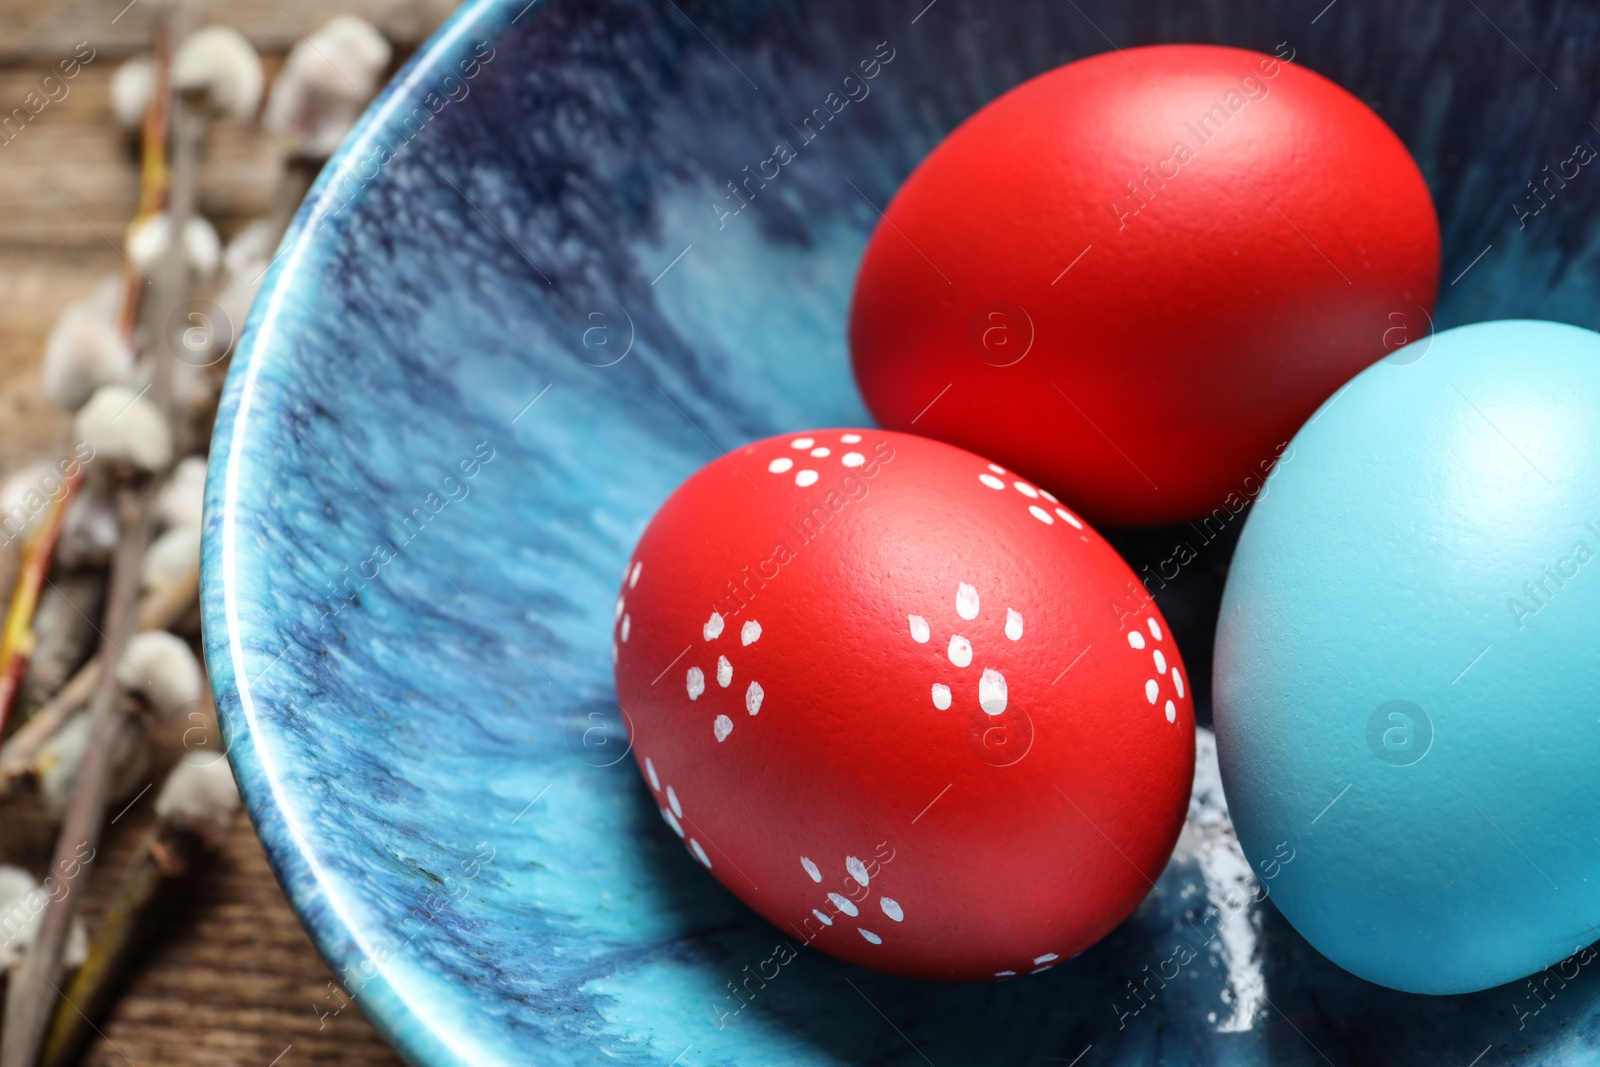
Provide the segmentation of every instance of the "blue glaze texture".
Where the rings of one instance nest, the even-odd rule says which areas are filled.
[[[1273,51],[1279,43],[1375,105],[1416,152],[1441,208],[1447,279],[1494,245],[1442,298],[1439,325],[1524,314],[1595,325],[1596,230],[1581,210],[1581,178],[1520,230],[1511,206],[1543,163],[1566,159],[1594,113],[1600,12],[1574,3],[1445,13],[1431,4],[1262,4],[981,2],[473,0],[402,70],[319,180],[287,238],[241,336],[219,417],[209,475],[202,592],[208,665],[245,802],[290,900],[354,999],[411,1063],[434,1065],[1070,1064],[1466,1063],[1486,1047],[1559,1065],[1592,1062],[1600,984],[1585,967],[1543,1001],[1520,987],[1443,1000],[1398,995],[1350,977],[1307,947],[1263,896],[1301,860],[1269,851],[1250,875],[1215,789],[1201,792],[1179,853],[1143,905],[1104,943],[1040,976],[982,986],[931,986],[860,972],[805,951],[756,988],[782,936],[705,877],[660,821],[628,759],[612,699],[608,630],[616,580],[636,536],[675,484],[724,448],[799,426],[861,424],[867,417],[850,378],[843,328],[857,257],[895,187],[954,124],[1024,78],[1116,44],[1209,40]],[[1206,579],[1191,569],[1160,593],[1168,619],[1204,620]],[[794,153],[775,179],[742,185],[782,140]],[[844,84],[888,45],[867,96]]]

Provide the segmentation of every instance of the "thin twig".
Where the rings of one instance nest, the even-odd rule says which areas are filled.
[[[0,1067],[33,1067],[57,999],[55,980],[61,964],[65,941],[78,900],[77,882],[88,875],[81,850],[98,846],[111,782],[115,741],[127,721],[127,712],[118,707],[117,650],[131,635],[135,625],[136,601],[144,552],[149,539],[151,499],[144,486],[129,482],[118,488],[117,507],[121,535],[112,563],[110,592],[102,642],[98,653],[96,686],[90,705],[89,740],[56,843],[51,870],[62,890],[45,904],[34,943],[12,981],[6,1005],[4,1033],[0,1037]]]
[[[105,1009],[117,982],[137,963],[140,935],[150,913],[156,908],[166,885],[186,875],[201,854],[221,845],[240,802],[232,775],[225,762],[187,757],[168,774],[153,804],[158,819],[124,873],[89,948],[86,959],[57,1006],[41,1067],[64,1067],[75,1059]]]
[[[0,747],[0,798],[4,797],[22,780],[32,774],[39,751],[91,698],[95,687],[97,662],[91,658]],[[193,605],[198,587],[199,571],[198,562],[183,579],[146,596],[140,602],[136,627],[138,632],[171,628]]]
[[[139,935],[147,926],[147,918],[158,903],[163,886],[187,873],[202,847],[196,834],[159,825],[153,828],[125,872],[91,942],[87,958],[67,988],[50,1028],[38,1067],[69,1067],[93,1031],[93,1020],[103,1012],[115,982],[127,970],[139,947]]]
[[[41,532],[23,546],[21,565],[0,639],[0,736],[4,736],[11,708],[26,672],[35,641],[32,625],[40,591],[51,569],[65,516],[84,480],[81,465],[77,474],[67,480],[64,494],[52,503]],[[171,21],[158,17],[153,27],[154,90],[142,124],[139,207],[133,224],[163,210],[169,197],[171,173],[167,161],[172,110],[171,71],[175,43]],[[119,303],[118,328],[123,337],[131,342],[139,316],[145,279],[125,256],[123,290]]]
[[[182,578],[148,594],[141,600],[138,611],[137,626],[139,632],[158,629],[171,629],[196,602],[199,584],[199,562],[195,561]]]
[[[98,654],[96,685],[90,703],[87,747],[58,834],[52,868],[64,891],[44,905],[34,943],[11,985],[6,1004],[4,1033],[0,1035],[0,1067],[34,1067],[60,994],[54,982],[60,968],[66,936],[78,902],[77,881],[87,876],[81,849],[98,847],[112,783],[116,742],[129,723],[128,712],[119,707],[116,668],[120,651],[137,626],[138,596],[145,551],[150,541],[156,478],[125,476],[116,489],[120,539],[113,557],[102,644]],[[153,298],[142,303],[150,346],[145,355],[151,370],[151,401],[171,426],[172,353],[161,351],[165,340],[164,322],[189,291],[189,270],[181,237],[196,200],[199,148],[205,122],[171,93],[170,76],[166,80],[172,147],[168,198],[169,242],[155,273]],[[157,19],[169,41],[179,38],[186,13],[180,4]]]
[[[153,53],[155,80],[151,101],[147,108],[141,130],[141,156],[139,205],[133,225],[165,209],[169,194],[170,172],[167,162],[172,101],[171,78],[172,60],[175,48],[175,36],[169,19],[157,18],[153,27]],[[140,300],[146,281],[133,264],[125,259],[119,324],[124,337],[131,338],[139,318]]]
[[[64,522],[66,510],[82,480],[82,466],[66,482],[66,491],[51,505],[42,528],[24,543],[21,552],[20,568],[0,639],[0,737],[4,734],[10,711],[25,674],[36,644],[33,622],[41,591],[48,575]]]

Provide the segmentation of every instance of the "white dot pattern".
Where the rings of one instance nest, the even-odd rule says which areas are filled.
[[[1164,676],[1170,679],[1178,699],[1182,699],[1185,691],[1183,681],[1176,666],[1169,664],[1164,649],[1157,647],[1150,647],[1150,655],[1156,677],[1149,677],[1143,683],[1143,693],[1148,704],[1152,706],[1160,704],[1167,723],[1176,723],[1177,709],[1174,700],[1168,699],[1162,702],[1160,677]],[[1128,630],[1126,636],[1131,650],[1141,651],[1147,648],[1146,631],[1155,643],[1161,643],[1164,639],[1162,628],[1154,617],[1147,617],[1143,630],[1136,628]]]
[[[865,466],[868,460],[864,452],[854,449],[848,450],[837,456],[834,448],[820,443],[812,437],[797,437],[788,442],[792,449],[805,454],[801,461],[808,457],[813,460],[836,458],[846,470],[853,470]],[[777,475],[786,474],[794,470],[794,484],[802,489],[818,484],[824,474],[814,466],[797,469],[797,458],[792,455],[779,455],[771,458],[767,465],[768,472]],[[843,445],[859,445],[863,438],[860,433],[847,433],[839,436],[839,442]]]
[[[642,561],[638,561],[634,565],[632,569],[628,584],[630,589],[637,585],[642,569]]]
[[[833,914],[820,908],[811,908],[811,914],[826,927],[833,927],[835,914],[857,919],[861,914],[861,908],[866,906],[867,894],[853,894],[855,899],[840,892],[831,891],[826,894],[827,903]],[[848,855],[844,859],[844,868],[849,879],[863,890],[871,888],[872,870],[858,856]],[[878,906],[884,916],[897,925],[905,920],[904,908],[898,901],[888,895],[879,895]],[[807,856],[800,856],[800,864],[813,883],[822,883],[823,875],[818,865]],[[857,930],[865,940],[874,945],[883,944],[883,935],[858,925]]]
[[[955,634],[950,640],[947,651],[948,658],[955,666],[963,668],[969,666],[972,661],[973,653],[972,647],[967,638]]]
[[[1044,501],[1053,507],[1053,511],[1036,503],[1029,503],[1028,508],[1029,514],[1046,526],[1053,526],[1057,518],[1080,532],[1085,528],[1083,522],[1061,505],[1060,501],[1050,492],[1019,479],[1011,480],[1010,486],[1027,501]],[[978,474],[978,479],[982,485],[996,491],[1004,491],[1008,486],[1002,476],[1008,474],[1005,468],[992,463],[987,465],[987,470]]]
[[[1020,640],[1024,631],[1024,623],[1022,615],[1014,609],[1008,608],[1005,626],[1005,634],[1008,639],[1014,641]]]
[[[743,702],[747,713],[751,716],[759,714],[765,695],[764,687],[757,680],[751,680],[743,689]],[[715,666],[715,676],[719,688],[730,688],[736,671],[730,657],[724,654],[718,656]],[[687,692],[692,702],[706,693],[707,681],[700,667],[690,667],[687,676]],[[724,742],[731,734],[735,721],[728,713],[718,713],[713,720],[713,733],[718,743]],[[750,619],[743,622],[739,630],[739,638],[742,646],[749,646],[761,638],[762,628],[758,620]],[[714,611],[702,630],[707,641],[718,640],[726,629],[726,619],[718,612]]]
[[[1007,682],[1001,673],[985,667],[979,681],[979,703],[982,710],[987,714],[992,716],[1002,714],[1006,709],[1008,701]]]
[[[684,815],[684,807],[674,786],[667,783],[664,792],[665,806],[658,804],[658,809],[663,819],[676,836],[685,841],[688,848],[698,861],[708,869],[712,868],[712,860],[695,837],[688,837],[680,820]],[[652,790],[659,794],[663,794],[661,778],[652,759],[646,756],[644,763]],[[809,860],[802,859],[802,864],[810,864]],[[820,880],[820,872],[816,872],[816,880]],[[815,870],[814,864],[807,869]]]
[[[981,671],[977,687],[978,708],[992,717],[1003,714],[1009,705],[1008,683],[1001,670],[986,666]],[[958,582],[955,597],[955,615],[964,623],[978,622],[982,613],[982,600],[980,592],[974,583]],[[973,640],[961,634],[952,634],[947,641],[946,657],[957,669],[972,666],[975,654]],[[1025,631],[1025,621],[1020,611],[1007,606],[1002,630],[1009,641],[1021,641]],[[932,639],[932,627],[927,618],[921,615],[908,615],[909,632],[914,643],[925,644]],[[951,686],[943,681],[931,684],[931,700],[936,710],[945,711],[953,706],[954,696]]]

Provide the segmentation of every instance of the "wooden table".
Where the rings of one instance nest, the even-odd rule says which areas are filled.
[[[0,477],[61,449],[68,421],[42,396],[38,363],[50,330],[61,309],[122,265],[118,245],[136,204],[137,176],[130,142],[109,113],[108,84],[119,61],[148,48],[151,0],[0,0],[0,115],[9,114],[54,66],[86,41],[95,54],[59,101],[49,103],[0,152],[0,417]],[[240,814],[223,848],[180,888],[150,935],[137,971],[130,976],[83,1061],[96,1067],[394,1065],[400,1062],[354,1007],[339,1012],[333,977],[287,906],[246,817]],[[223,123],[210,139],[202,170],[200,209],[226,237],[271,208],[280,173],[278,151],[252,126]],[[288,48],[339,10],[369,16],[372,0],[339,0],[333,10],[314,0],[198,0],[194,25],[222,22],[246,32],[267,59],[269,78]],[[153,821],[153,788],[112,824],[81,898],[82,913],[93,927],[124,864]],[[0,803],[0,860],[43,872],[54,831],[32,796]]]
[[[353,1067],[396,1067],[400,1062],[354,1006],[339,1010],[347,995],[339,988],[284,899],[246,816],[240,813],[223,847],[164,900],[158,920],[150,925],[138,968],[129,978],[82,1061],[94,1067],[302,1067],[318,1065]],[[137,800],[113,825],[91,867],[93,873],[82,899],[82,912],[92,930],[121,871],[153,821],[153,789]],[[30,799],[0,806],[0,858],[41,871],[46,867],[53,832]]]

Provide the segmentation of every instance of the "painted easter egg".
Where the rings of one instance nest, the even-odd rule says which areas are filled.
[[[1439,272],[1439,231],[1429,191],[1402,143],[1377,115],[1344,89],[1297,64],[1286,45],[1278,57],[1213,45],[1163,45],[1092,56],[1034,78],[992,102],[952,132],[905,181],[870,239],[855,286],[849,331],[855,374],[871,411],[885,427],[925,434],[984,454],[1050,487],[1097,523],[1123,525],[1191,519],[1251,495],[1247,482],[1334,389],[1387,352],[1427,333]]]
[[[1593,771],[1600,759],[1600,392],[1600,334],[1547,322],[1503,321],[1448,330],[1368,369],[1330,399],[1295,437],[1244,528],[1227,582],[1216,645],[1215,724],[1226,792],[1243,848],[1258,864],[1283,846],[1296,856],[1270,883],[1272,899],[1297,930],[1334,962],[1373,982],[1411,992],[1454,993],[1485,989],[1551,966],[1600,936],[1600,797]]]
[[[940,442],[883,431],[832,429],[767,439],[729,453],[696,473],[660,508],[630,559],[615,610],[617,700],[631,719],[633,752],[664,821],[712,876],[798,942],[877,970],[930,979],[979,980],[1040,971],[1094,943],[1127,915],[1159,877],[1183,821],[1193,771],[1193,713],[1182,660],[1157,608],[1108,543],[1050,494],[999,465]]]

